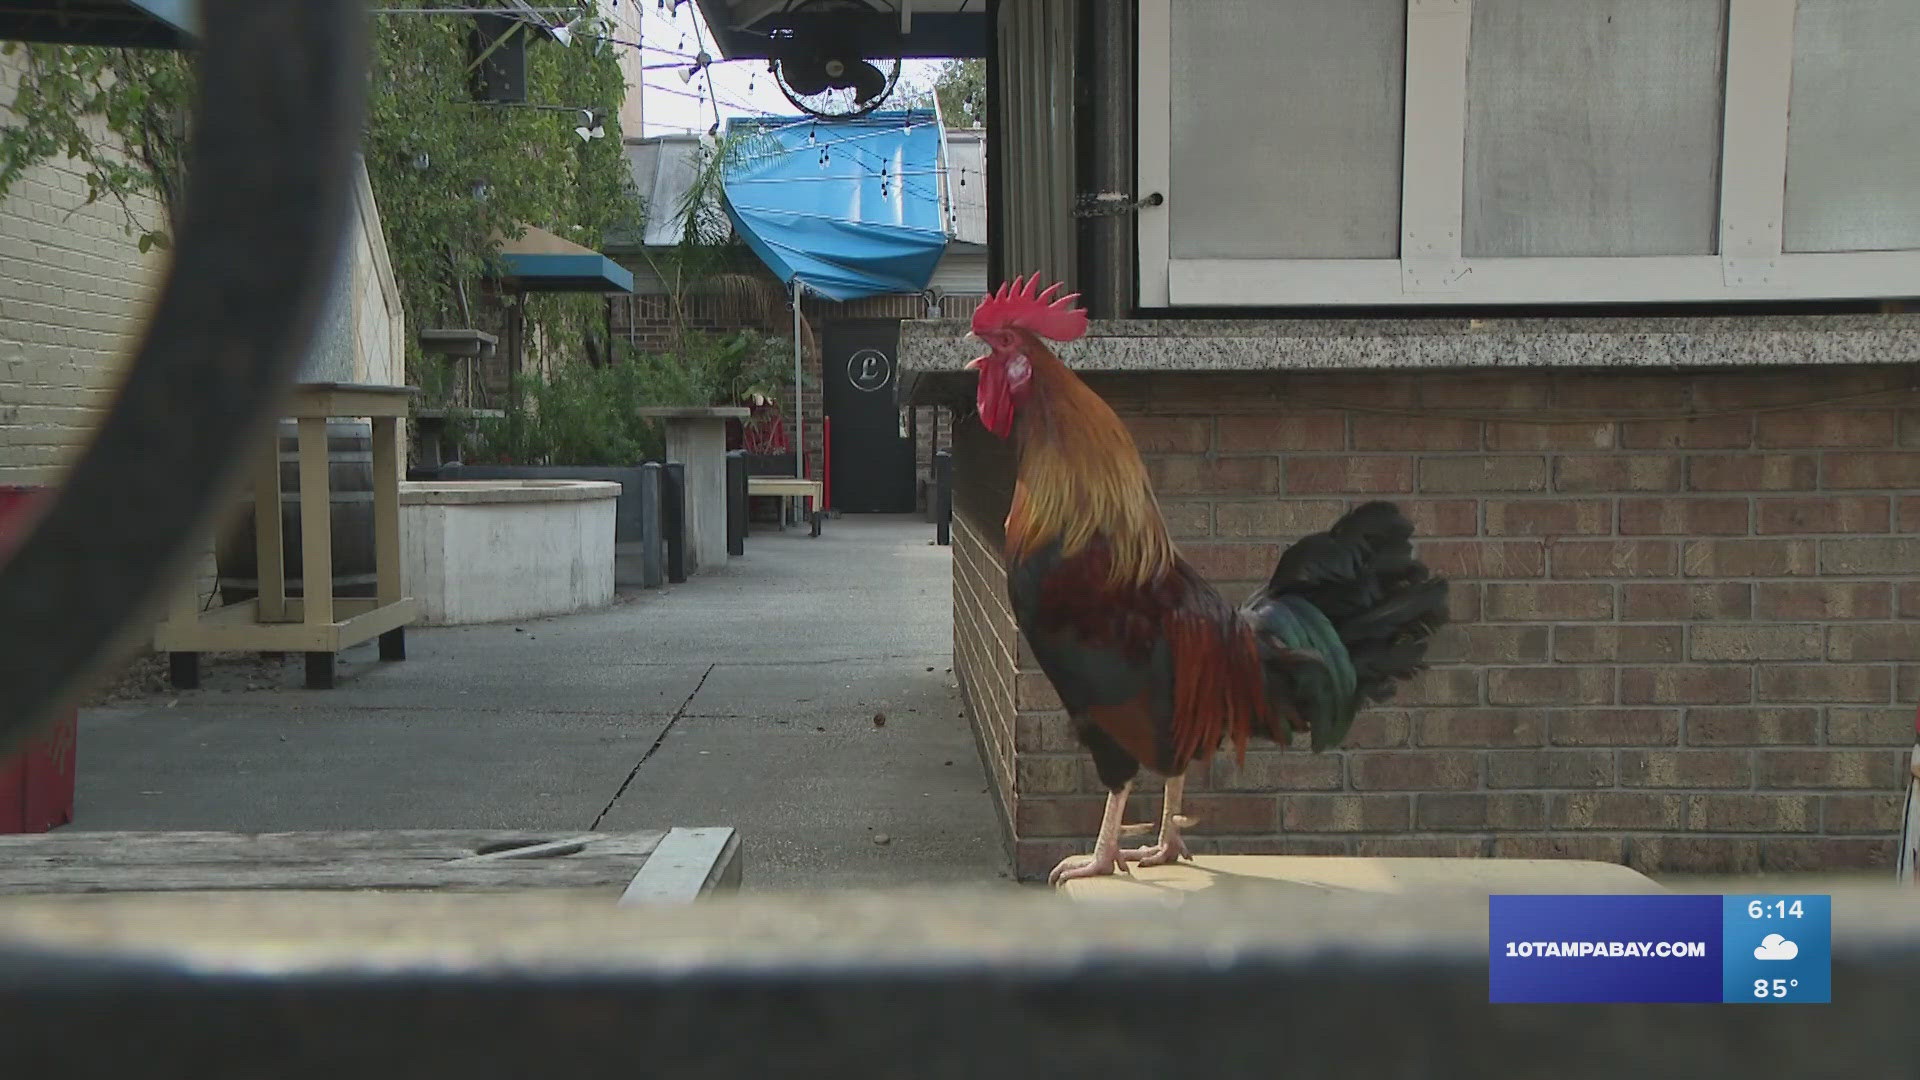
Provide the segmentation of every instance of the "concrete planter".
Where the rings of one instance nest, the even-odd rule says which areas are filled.
[[[474,465],[453,462],[439,471],[440,480],[468,481],[473,480],[544,481],[549,480],[608,481],[620,484],[615,513],[615,573],[617,586],[636,587],[645,585],[643,545],[649,516],[659,516],[658,506],[649,508],[644,498],[640,466],[542,465]]]
[[[611,482],[562,480],[445,480],[403,484],[400,491],[405,581],[421,608],[423,624],[435,625],[463,624],[569,613],[611,604],[614,593],[615,508],[621,485]]]

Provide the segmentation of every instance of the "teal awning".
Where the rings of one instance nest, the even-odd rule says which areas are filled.
[[[24,5],[0,5],[0,39],[63,44],[176,49],[192,47],[200,33],[200,16],[198,0],[40,0]]]
[[[563,239],[541,229],[526,227],[522,238],[502,241],[498,257],[502,268],[496,279],[508,289],[527,292],[547,292],[630,293],[634,290],[632,273],[600,253]]]
[[[511,254],[502,255],[503,271],[499,279],[512,288],[532,292],[633,292],[633,274],[605,256],[596,253],[591,255]]]

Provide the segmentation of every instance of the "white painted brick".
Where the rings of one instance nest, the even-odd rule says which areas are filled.
[[[84,173],[71,162],[57,159],[27,171],[0,202],[0,426],[0,482],[47,482],[85,444],[117,387],[166,263],[163,253],[139,254],[136,236],[128,233],[127,212],[113,199],[87,205]],[[10,99],[21,78],[23,54],[0,58],[0,103]],[[144,221],[159,221],[159,205],[141,198],[130,207]],[[0,122],[10,119],[0,104]]]

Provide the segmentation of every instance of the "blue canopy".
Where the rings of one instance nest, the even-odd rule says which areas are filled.
[[[722,181],[724,203],[736,230],[783,283],[798,279],[813,291],[835,301],[878,295],[924,292],[947,243],[939,186],[940,123],[932,110],[881,111],[856,120],[821,121],[805,117],[731,120],[730,130],[747,128],[758,132]]]

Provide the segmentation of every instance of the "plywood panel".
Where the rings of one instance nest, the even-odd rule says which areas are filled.
[[[1171,240],[1173,257],[1392,258],[1398,254],[1406,4],[1397,0],[1178,0],[1172,11]]]
[[[1920,91],[1920,68],[1915,61],[1916,44],[1920,44],[1920,4],[1910,0],[1800,0],[1796,14],[1783,237],[1785,250],[1815,252],[1920,248]]]
[[[1726,29],[1726,0],[1475,0],[1469,62],[1464,224],[1465,256],[1596,256],[1712,254],[1716,249],[1719,157]]]

